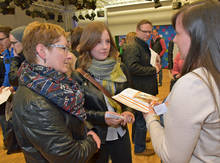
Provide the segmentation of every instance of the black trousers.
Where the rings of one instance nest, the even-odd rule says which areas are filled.
[[[132,163],[131,150],[130,140],[128,131],[128,129],[126,133],[122,138],[121,136],[118,140],[112,141],[106,141],[105,144],[102,144],[100,149],[93,157],[89,162],[90,163],[108,163],[111,157],[112,163]]]

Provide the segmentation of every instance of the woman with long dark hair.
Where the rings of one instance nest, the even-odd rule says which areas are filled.
[[[168,110],[164,117],[164,122],[165,128],[161,127],[153,110],[145,116],[148,128],[149,128],[153,146],[155,151],[164,162],[175,163],[179,163],[220,162],[220,31],[220,3],[214,0],[204,1],[198,2],[180,10],[173,18],[173,24],[176,31],[176,35],[173,41],[178,45],[181,56],[184,60],[184,63],[181,75],[182,76],[175,84],[166,100]]]

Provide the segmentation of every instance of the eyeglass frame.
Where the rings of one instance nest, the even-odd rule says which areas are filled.
[[[139,28],[137,29],[143,33],[148,34],[146,33],[152,34],[152,31],[146,31],[142,30]]]
[[[6,39],[7,38],[9,37],[3,37],[5,38],[0,38],[0,41],[2,41]]]
[[[13,41],[15,42],[11,41],[9,42],[13,45],[14,45],[18,43],[20,41]]]
[[[70,48],[64,45],[54,44],[50,44],[49,47],[60,48],[64,50],[64,52],[68,53],[69,51],[70,53]]]

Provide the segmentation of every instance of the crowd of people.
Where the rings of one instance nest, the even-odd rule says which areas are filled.
[[[134,154],[146,156],[157,154],[162,162],[175,163],[220,162],[220,33],[220,2],[209,0],[194,3],[179,10],[172,18],[172,22],[176,35],[173,41],[178,47],[178,53],[175,58],[172,73],[174,80],[173,87],[167,98],[161,103],[153,101],[149,104],[150,110],[147,114],[134,110],[116,101],[111,97],[129,87],[155,96],[158,94],[158,83],[162,86],[161,63],[151,65],[151,48],[162,58],[166,48],[163,38],[160,37],[150,21],[146,19],[137,22],[136,31],[128,33],[120,52],[117,48],[109,28],[105,23],[94,21],[83,28],[79,27],[75,28],[69,33],[57,24],[33,22],[25,26],[21,26],[13,29],[7,26],[0,26],[0,46],[1,50],[0,93],[6,89],[10,90],[12,101],[7,101],[0,105],[0,122],[2,130],[4,145],[10,154],[9,146],[17,145],[24,154],[25,161],[29,163],[46,162],[108,163],[110,159],[112,163],[132,163],[131,142],[134,144]],[[153,106],[162,106],[167,109],[162,123]],[[149,131],[153,149],[146,147],[146,139],[147,131]],[[9,131],[13,133],[15,139],[14,144],[8,144],[8,135]],[[7,103],[12,103],[11,116],[5,115]],[[132,142],[130,139],[127,124],[132,123]],[[157,78],[159,73],[159,83]]]

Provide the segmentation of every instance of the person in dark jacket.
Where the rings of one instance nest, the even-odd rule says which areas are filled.
[[[155,67],[153,67],[150,63],[151,57],[151,53],[148,44],[145,42],[150,39],[152,31],[152,24],[150,21],[146,20],[142,20],[137,24],[136,31],[136,36],[134,42],[125,48],[123,54],[123,60],[122,60],[126,65],[128,68],[132,78],[133,84],[132,84],[134,89],[153,95],[157,95],[158,93],[157,78],[157,74],[159,71],[159,64]],[[137,111],[135,113],[135,123],[133,124],[132,133],[133,143],[134,141],[135,147],[134,152],[138,155],[150,155],[154,154],[154,152],[151,148],[146,150],[146,131],[147,133],[146,125],[145,121],[141,112]]]
[[[1,48],[3,51],[1,54],[1,78],[0,93],[1,93],[3,88],[11,86],[10,85],[8,81],[8,73],[10,69],[10,65],[12,56],[13,56],[11,52],[10,51],[10,45],[9,34],[12,29],[11,27],[7,26],[0,26],[0,44]],[[5,110],[6,102],[4,102],[4,103],[0,105],[0,123],[2,130],[3,136],[3,140],[5,147],[6,145],[6,137],[7,131],[9,127],[8,123],[6,120],[5,114]],[[13,88],[9,90],[12,90],[13,92]]]
[[[24,60],[23,51],[23,47],[22,43],[23,33],[25,29],[26,26],[21,26],[16,28],[11,31],[9,37],[11,44],[11,48],[15,49],[14,50],[14,56],[11,60],[10,71],[8,75],[9,77],[9,83],[13,86],[18,86],[18,79],[17,72],[21,64]]]
[[[93,161],[97,163],[108,163],[110,157],[113,163],[123,162],[130,163],[132,162],[131,155],[131,149],[129,135],[126,125],[128,123],[134,123],[134,117],[133,113],[128,110],[124,105],[120,105],[115,101],[103,94],[102,91],[95,86],[88,80],[83,77],[80,73],[73,72],[72,77],[77,80],[84,89],[85,97],[85,107],[87,116],[87,120],[92,127],[96,130],[101,139],[102,144],[100,150],[93,156]],[[130,78],[127,70],[125,66],[118,61],[116,57],[117,53],[117,49],[110,32],[106,25],[101,22],[92,22],[85,27],[80,40],[80,46],[79,67],[89,74],[103,87],[112,95],[119,93],[123,90],[128,87]],[[118,119],[111,118],[106,115],[111,115],[122,116],[122,118]]]
[[[19,80],[19,85],[14,98],[14,105],[12,119],[14,129],[17,140],[24,154],[26,162],[30,163],[49,162],[58,163],[62,162],[69,163],[75,162],[80,163],[85,163],[90,159],[100,146],[100,139],[92,130],[88,131],[84,121],[86,117],[85,111],[83,107],[84,97],[79,87],[78,83],[69,78],[65,75],[68,63],[72,55],[67,47],[67,42],[65,30],[56,24],[33,22],[27,26],[24,32],[23,42],[23,51],[25,59],[18,72]]]

